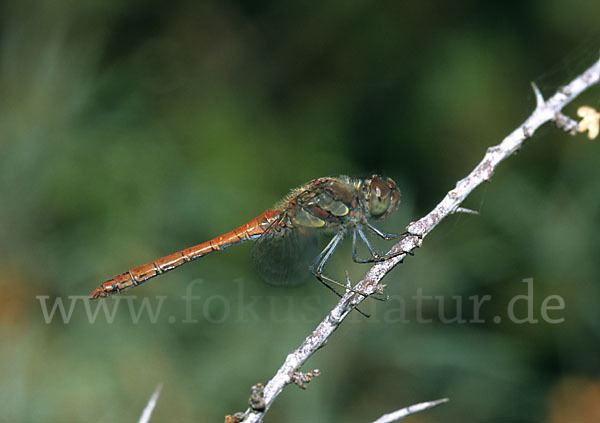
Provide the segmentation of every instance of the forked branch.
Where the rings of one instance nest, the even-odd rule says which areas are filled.
[[[554,121],[558,127],[572,134],[577,128],[576,122],[562,114],[561,110],[581,93],[598,82],[600,78],[600,59],[583,73],[561,88],[549,100],[544,100],[537,87],[532,83],[537,103],[535,109],[525,122],[518,127],[499,144],[489,148],[481,161],[468,176],[458,181],[454,189],[450,190],[442,200],[430,213],[409,225],[407,229],[410,234],[392,248],[389,253],[400,251],[409,252],[421,245],[423,240],[445,217],[460,210],[459,206],[472,191],[483,182],[489,181],[497,166],[521,147],[527,138],[531,137],[539,127],[549,121]],[[300,346],[289,354],[275,375],[264,388],[264,409],[260,410],[247,409],[245,422],[261,422],[265,412],[270,408],[277,396],[281,393],[285,386],[293,382],[293,376],[313,353],[323,346],[326,341],[346,317],[365,297],[348,291],[309,336],[304,340]],[[374,265],[354,289],[369,294],[377,292],[377,286],[386,274],[405,257],[405,253]]]

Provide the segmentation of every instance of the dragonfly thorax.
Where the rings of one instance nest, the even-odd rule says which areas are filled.
[[[326,232],[335,231],[341,226],[362,224],[367,218],[384,219],[397,207],[399,200],[399,192],[393,180],[378,175],[374,175],[364,180],[352,179],[344,176],[320,178],[310,182],[292,193],[281,208],[284,212],[283,226],[320,229]]]

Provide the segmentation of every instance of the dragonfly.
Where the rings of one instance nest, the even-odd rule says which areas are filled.
[[[249,222],[231,231],[200,244],[161,258],[118,275],[103,283],[91,293],[90,299],[102,298],[128,290],[180,266],[212,253],[246,241],[255,241],[250,250],[250,259],[259,274],[268,284],[290,286],[299,285],[311,274],[340,297],[333,285],[353,290],[344,284],[324,274],[324,268],[341,242],[346,232],[352,231],[352,257],[356,263],[370,263],[382,261],[403,253],[403,251],[387,254],[379,254],[365,233],[369,232],[385,240],[403,237],[408,234],[389,234],[381,231],[371,224],[368,219],[382,220],[389,216],[399,205],[400,193],[394,181],[390,178],[375,174],[365,179],[351,178],[347,176],[332,176],[315,179],[294,190],[282,201]],[[362,241],[369,252],[369,258],[358,258],[357,241]],[[326,247],[319,252],[319,233],[332,236]]]

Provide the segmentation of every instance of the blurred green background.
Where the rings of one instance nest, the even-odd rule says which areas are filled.
[[[109,312],[118,304],[111,324],[101,311],[91,324],[81,297],[114,275],[235,228],[270,207],[294,187],[316,177],[340,173],[362,176],[378,170],[395,179],[402,191],[401,209],[379,227],[400,233],[409,222],[427,213],[480,159],[488,146],[496,144],[528,116],[535,104],[529,84],[533,79],[547,96],[597,59],[600,43],[597,30],[600,3],[587,1],[419,2],[181,1],[2,1],[0,13],[0,422],[136,421],[156,385],[164,386],[152,421],[222,421],[225,414],[245,410],[251,384],[266,381],[337,300],[314,280],[292,291],[268,286],[256,278],[247,260],[247,244],[202,259],[129,292],[138,298],[106,301]],[[304,391],[288,386],[267,416],[267,422],[368,422],[382,414],[416,402],[449,396],[451,403],[412,418],[412,422],[600,422],[600,290],[598,253],[600,246],[600,146],[581,135],[573,138],[548,125],[498,170],[490,184],[476,191],[464,205],[482,213],[450,217],[427,238],[422,249],[386,277],[388,303],[365,302],[371,320],[354,313],[304,369],[320,368],[322,374]],[[445,316],[456,315],[453,296],[461,297],[463,318],[473,318],[470,296],[491,295],[479,314],[484,323],[443,323],[435,301],[425,302],[422,311],[412,298],[420,288],[423,295],[443,296]],[[534,278],[533,311],[538,324],[510,322],[505,316],[512,297],[528,293],[524,278]],[[328,267],[328,273],[342,279],[346,268],[357,281],[369,267],[353,264],[346,244]],[[549,313],[565,321],[554,325],[541,319],[540,307],[548,295],[562,296],[566,308]],[[58,313],[46,324],[42,304],[50,310],[58,297],[74,310],[65,324]],[[138,310],[144,302],[160,310],[154,323],[145,311],[136,323],[128,307]],[[598,87],[566,109],[572,115],[581,103],[598,107]],[[198,296],[188,314],[183,296],[189,291]],[[514,314],[525,317],[528,307],[520,300]],[[418,312],[433,322],[418,323]]]

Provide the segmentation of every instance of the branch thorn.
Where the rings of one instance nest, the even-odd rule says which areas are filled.
[[[457,207],[453,212],[453,214],[458,213],[470,214],[474,215],[478,215],[480,214],[478,211],[467,208],[461,207]]]
[[[536,82],[531,82],[532,89],[533,89],[536,100],[536,109],[540,109],[544,107],[545,105],[545,101],[539,89],[535,83]]]

